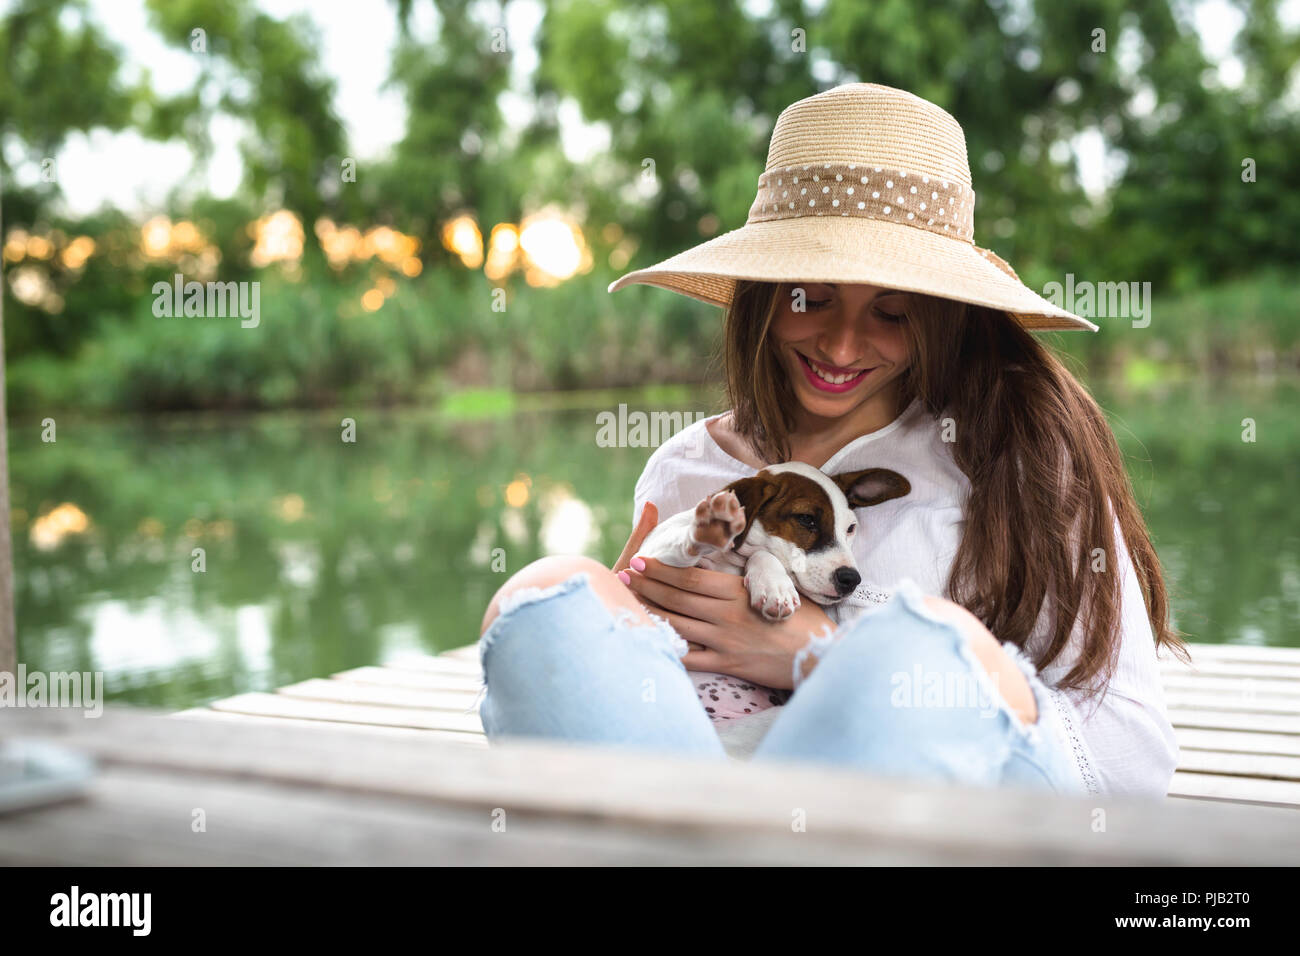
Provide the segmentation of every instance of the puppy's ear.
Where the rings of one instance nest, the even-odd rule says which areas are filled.
[[[779,491],[779,485],[769,477],[760,474],[753,477],[740,479],[729,484],[724,490],[730,490],[736,495],[745,513],[745,527],[732,543],[732,549],[739,547],[746,539],[755,520]]]
[[[868,507],[895,498],[907,495],[911,490],[910,484],[906,478],[890,469],[873,468],[860,471],[848,472],[837,475],[832,478],[844,493],[851,508],[859,508]]]

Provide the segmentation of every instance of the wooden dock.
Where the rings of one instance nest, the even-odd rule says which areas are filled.
[[[1180,763],[1168,795],[1173,797],[1300,808],[1300,649],[1192,644],[1193,668],[1172,659],[1161,662],[1169,711],[1181,750]],[[382,667],[364,667],[284,687],[273,693],[248,693],[182,713],[187,717],[234,721],[324,722],[341,730],[367,729],[390,734],[422,735],[466,746],[486,745],[475,707],[480,675],[475,644],[434,656],[410,657]]]
[[[247,694],[174,715],[112,705],[96,720],[70,709],[16,709],[0,715],[0,761],[30,746],[54,746],[89,756],[97,767],[81,792],[59,803],[0,813],[0,865],[662,864],[1295,865],[1300,835],[1300,651],[1257,648],[1195,647],[1196,668],[1164,664],[1168,702],[1183,750],[1170,799],[1047,795],[1030,791],[955,787],[799,764],[678,758],[551,741],[514,741],[488,747],[476,715],[478,672],[474,648],[357,669],[265,693]]]

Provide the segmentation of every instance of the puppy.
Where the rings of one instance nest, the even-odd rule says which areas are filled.
[[[697,566],[743,576],[752,607],[770,622],[785,620],[801,605],[801,595],[823,606],[833,606],[855,590],[861,580],[850,546],[859,524],[853,509],[869,507],[911,493],[908,479],[889,469],[873,468],[830,476],[805,463],[793,462],[765,467],[752,477],[735,481],[701,501],[693,510],[683,511],[656,525],[637,554],[677,567]],[[710,718],[717,720],[742,716],[785,701],[788,694],[725,675],[690,671]]]

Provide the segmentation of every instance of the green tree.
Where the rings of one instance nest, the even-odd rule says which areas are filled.
[[[647,263],[744,221],[776,116],[789,102],[839,83],[862,80],[905,88],[944,107],[964,125],[977,195],[977,240],[1012,261],[1031,285],[1067,270],[1151,281],[1164,291],[1297,260],[1300,232],[1300,167],[1286,160],[1300,148],[1300,118],[1286,92],[1300,53],[1300,34],[1280,28],[1276,0],[1242,0],[1247,22],[1234,51],[1245,65],[1245,81],[1236,89],[1216,83],[1194,27],[1171,0],[1089,0],[1068,4],[998,0],[828,0],[814,15],[797,0],[780,0],[758,17],[733,2],[701,4],[683,0],[554,0],[543,21],[537,89],[576,99],[586,120],[607,122],[611,133],[610,160],[579,171],[567,188],[634,231],[643,241],[634,266]],[[1071,143],[1085,131],[1099,136],[1125,168],[1106,196],[1095,204],[1083,190]],[[631,190],[647,159],[653,159],[659,188],[646,203]],[[1256,158],[1260,183],[1241,183],[1242,160]]]
[[[151,22],[167,41],[192,53],[201,68],[193,90],[186,95],[189,111],[160,110],[150,128],[156,135],[185,135],[203,162],[211,151],[209,118],[219,112],[246,122],[249,131],[240,144],[247,194],[267,208],[283,207],[294,211],[309,225],[328,209],[340,193],[341,161],[346,156],[344,127],[333,110],[334,81],[323,73],[318,61],[319,35],[310,19],[300,15],[281,20],[254,9],[249,0],[147,0]]]

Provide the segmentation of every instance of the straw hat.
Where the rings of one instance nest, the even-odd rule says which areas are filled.
[[[727,308],[738,278],[785,282],[861,283],[926,294],[1004,310],[1028,329],[1098,329],[1094,323],[1057,307],[1022,284],[1011,267],[995,254],[974,244],[974,195],[963,130],[954,118],[940,107],[905,91],[870,83],[845,84],[793,103],[780,114],[772,134],[767,162],[745,225],[654,265],[624,275],[609,286],[610,293],[634,283],[655,286]]]

